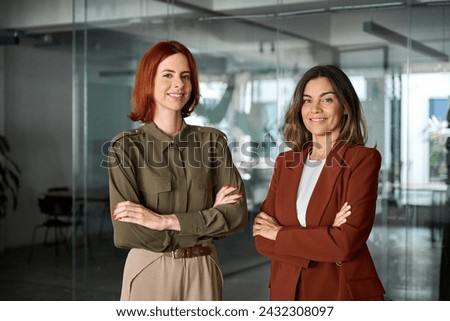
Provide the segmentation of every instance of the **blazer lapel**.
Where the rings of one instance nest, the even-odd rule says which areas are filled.
[[[311,196],[311,198],[307,208],[306,222],[307,226],[319,226],[323,215],[333,193],[333,189],[335,188],[335,184],[341,170],[346,164],[343,157],[347,148],[339,143],[330,153],[327,158],[324,166]]]

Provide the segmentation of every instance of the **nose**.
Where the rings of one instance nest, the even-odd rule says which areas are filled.
[[[182,88],[184,85],[184,83],[182,79],[180,78],[182,77],[176,77],[172,78],[174,79],[174,87],[177,88]]]
[[[311,107],[311,112],[315,113],[319,113],[321,110],[320,100],[312,102]]]

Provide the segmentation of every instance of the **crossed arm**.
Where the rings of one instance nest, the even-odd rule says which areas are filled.
[[[124,201],[117,204],[114,209],[112,215],[114,220],[124,222],[137,224],[157,231],[172,230],[177,231],[181,231],[180,223],[175,214],[163,215],[157,213],[145,207],[140,204],[128,201]],[[224,185],[218,192],[215,199],[214,207],[223,204],[232,204],[237,202],[242,196],[242,194],[231,194],[238,188],[235,186],[230,186]]]
[[[253,226],[253,236],[259,235],[270,240],[275,240],[277,235],[279,231],[283,226],[279,224],[277,220],[273,217],[264,212],[260,212],[256,217]],[[351,214],[351,206],[346,201],[339,211],[336,215],[334,222],[332,226],[335,227],[339,227],[347,221],[347,217]]]

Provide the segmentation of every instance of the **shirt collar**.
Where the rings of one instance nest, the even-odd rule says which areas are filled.
[[[183,120],[182,125],[180,132],[173,137],[171,137],[160,130],[153,121],[148,122],[142,126],[142,130],[147,134],[154,138],[156,142],[160,142],[162,150],[164,150],[171,145],[175,144],[179,147],[185,147],[187,143],[189,134],[192,132],[192,128]]]

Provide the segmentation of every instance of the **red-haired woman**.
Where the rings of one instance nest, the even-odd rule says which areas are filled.
[[[213,128],[188,125],[183,118],[193,112],[199,101],[199,88],[197,67],[193,55],[183,44],[175,41],[161,41],[149,48],[140,61],[136,74],[133,96],[133,108],[130,119],[144,123],[140,128],[118,134],[111,142],[109,171],[110,187],[110,197],[115,247],[130,249],[125,265],[122,284],[121,300],[222,300],[222,277],[213,240],[230,234],[243,227],[247,220],[247,204],[244,195],[244,186],[238,171],[233,164],[224,133]]]

